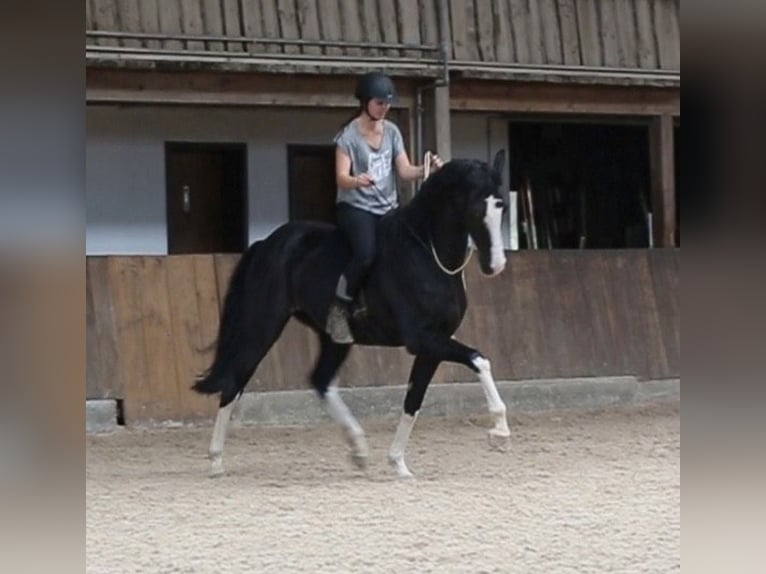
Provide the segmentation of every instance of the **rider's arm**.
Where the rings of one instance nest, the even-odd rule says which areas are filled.
[[[422,178],[424,177],[424,165],[416,166],[411,164],[406,152],[402,150],[395,160],[395,164],[399,177],[406,181],[409,181]],[[442,160],[435,155],[432,155],[432,172],[442,166]]]
[[[357,189],[360,185],[357,177],[351,175],[351,158],[338,146],[336,146],[335,155],[335,163],[336,183],[339,188],[344,189]]]

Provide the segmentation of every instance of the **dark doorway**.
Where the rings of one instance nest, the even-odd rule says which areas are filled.
[[[169,254],[242,252],[247,245],[246,148],[243,144],[169,143],[165,145],[166,161],[166,205]]]
[[[331,145],[287,145],[288,156],[289,192],[289,216],[291,220],[316,220],[336,224],[335,207],[337,190],[335,178],[335,147]]]
[[[511,189],[519,191],[520,245],[529,248],[615,248],[648,247],[651,224],[651,198],[648,127],[637,122],[591,123],[587,120],[563,121],[542,120],[513,121],[509,124]]]

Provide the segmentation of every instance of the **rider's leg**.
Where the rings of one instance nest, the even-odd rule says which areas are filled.
[[[346,294],[348,299],[353,299],[358,293],[374,260],[376,252],[376,226],[380,216],[347,204],[338,204],[337,215],[338,225],[346,236],[352,247],[352,259],[342,275],[345,279],[345,293],[337,293],[342,297]],[[340,288],[342,280],[338,283]]]
[[[342,343],[350,343],[354,341],[348,324],[349,305],[357,295],[374,259],[376,250],[376,226],[379,216],[347,204],[340,203],[337,210],[338,226],[344,233],[352,247],[352,259],[339,279],[336,289],[336,300],[331,306],[328,314],[327,331],[335,342]]]

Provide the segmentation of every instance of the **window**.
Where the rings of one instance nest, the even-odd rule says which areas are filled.
[[[648,125],[621,123],[591,123],[587,121],[511,120],[509,127],[509,137],[511,189],[518,192],[519,243],[521,248],[615,248],[648,247],[651,224],[651,192]]]

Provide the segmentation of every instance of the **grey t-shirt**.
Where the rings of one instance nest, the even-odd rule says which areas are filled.
[[[351,158],[351,176],[367,173],[372,177],[375,183],[371,186],[352,189],[337,189],[337,203],[344,202],[381,216],[398,205],[397,184],[395,165],[395,159],[404,149],[402,136],[398,127],[388,120],[384,120],[383,136],[380,147],[376,149],[369,145],[358,128],[357,121],[353,119],[335,138],[335,144]]]

